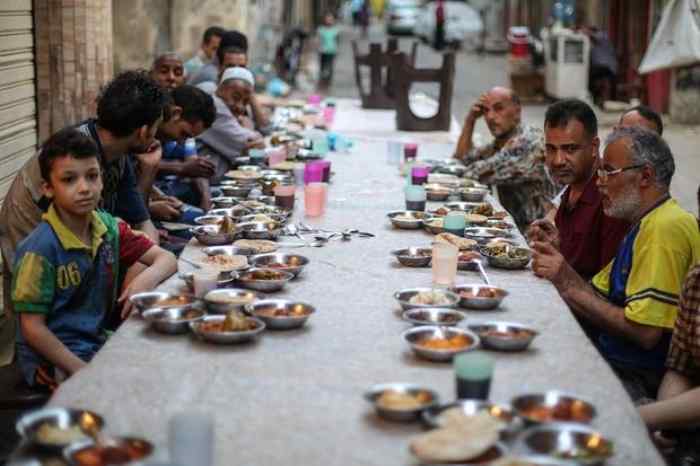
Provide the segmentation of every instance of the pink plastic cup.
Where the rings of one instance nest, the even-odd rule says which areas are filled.
[[[317,94],[313,94],[308,96],[308,102],[310,105],[319,106],[322,100],[322,96]]]
[[[324,122],[326,126],[326,127],[330,127],[333,124],[335,116],[335,106],[327,106],[323,108],[323,112],[322,113]]]
[[[323,182],[323,173],[324,169],[323,165],[318,162],[311,162],[306,164],[304,172],[304,180],[305,184],[317,182]]]
[[[277,148],[277,149],[270,151],[268,155],[268,164],[271,168],[285,161],[286,159],[286,152],[284,148]]]
[[[327,201],[327,184],[320,182],[313,182],[306,185],[304,191],[305,215],[309,217],[317,217],[323,215]]]

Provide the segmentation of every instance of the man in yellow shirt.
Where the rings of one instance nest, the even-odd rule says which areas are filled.
[[[598,185],[603,197],[603,207],[606,215],[628,221],[632,226],[620,245],[613,260],[588,283],[575,272],[552,246],[542,243],[534,243],[533,271],[552,282],[574,313],[599,329],[601,333],[594,343],[618,375],[634,400],[655,397],[664,369],[664,363],[677,314],[681,285],[688,270],[700,260],[700,233],[694,216],[680,208],[670,195],[669,188],[675,167],[669,146],[655,133],[638,127],[616,128],[608,138],[598,173]]]

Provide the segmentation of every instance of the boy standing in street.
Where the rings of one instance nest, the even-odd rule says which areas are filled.
[[[121,305],[121,318],[127,318],[132,308],[128,297],[137,292],[150,290],[176,271],[177,265],[173,255],[155,245],[144,235],[134,233],[128,225],[103,211],[96,210],[103,187],[97,147],[91,138],[71,127],[54,134],[42,148],[39,159],[44,191],[51,203],[41,222],[18,246],[12,282],[12,302],[18,315],[17,350],[19,364],[28,383],[54,389],[61,380],[84,367],[105,342],[104,321]],[[125,270],[138,261],[148,267],[137,275],[119,297],[119,270]]]
[[[326,91],[330,86],[332,81],[334,61],[338,50],[338,41],[339,31],[335,23],[335,18],[331,13],[327,13],[324,18],[324,24],[318,28],[320,68],[320,75],[319,88]]]

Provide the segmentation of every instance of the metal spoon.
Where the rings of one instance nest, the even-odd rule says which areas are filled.
[[[483,267],[482,263],[480,259],[473,259],[472,262],[475,263],[478,269],[482,279],[487,286],[491,286],[490,280],[489,279]]]

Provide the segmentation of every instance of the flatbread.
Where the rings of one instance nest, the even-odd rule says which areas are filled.
[[[476,458],[487,451],[497,443],[499,436],[499,421],[486,413],[481,413],[469,417],[463,416],[462,420],[455,418],[454,422],[443,428],[436,429],[416,437],[410,443],[410,450],[421,462],[428,463],[460,462]]]
[[[198,260],[198,264],[208,269],[223,271],[241,270],[248,267],[248,260],[246,256],[240,255],[226,255],[222,254],[218,255],[208,256],[206,255]]]
[[[247,249],[254,249],[258,253],[269,253],[273,252],[277,250],[277,245],[275,242],[267,240],[255,240],[241,239],[234,242],[234,246]]]
[[[434,237],[434,242],[451,244],[455,246],[460,250],[467,250],[475,248],[477,244],[477,242],[473,240],[465,238],[460,237],[451,233],[440,233]]]

